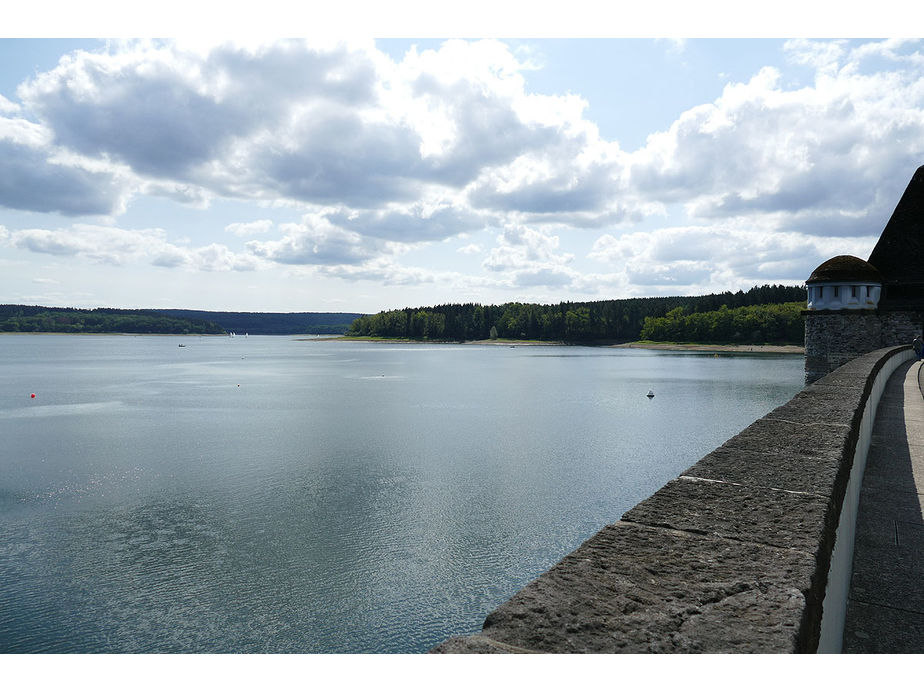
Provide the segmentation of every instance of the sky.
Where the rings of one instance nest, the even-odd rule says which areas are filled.
[[[867,258],[912,175],[924,162],[924,41],[911,39],[650,38],[538,38],[529,30],[510,40],[505,25],[459,39],[472,25],[416,38],[375,38],[368,25],[358,32],[303,31],[307,39],[281,40],[213,27],[176,30],[176,40],[0,38],[0,302],[62,306],[260,311],[330,311],[365,312],[457,302],[561,302],[743,290],[761,284],[801,284],[818,264],[839,253]],[[109,24],[85,21],[72,35],[119,35]],[[389,24],[381,36],[406,36]]]

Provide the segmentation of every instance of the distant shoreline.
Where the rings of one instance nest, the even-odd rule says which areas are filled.
[[[55,336],[124,336],[128,337],[149,336],[174,337],[183,337],[187,338],[198,337],[227,337],[227,334],[211,333],[186,333],[126,332],[84,332],[86,331],[72,332],[34,331],[0,331],[0,336],[11,335],[32,335]]]
[[[719,345],[679,343],[627,342],[625,343],[601,343],[592,345],[604,348],[631,348],[672,351],[721,352],[741,353],[804,354],[804,347],[796,345]],[[461,342],[447,341],[432,341],[391,338],[372,338],[337,336],[331,336],[312,341],[330,340],[388,344],[452,344],[502,346],[568,346],[566,342],[555,341],[505,340],[501,339],[491,340],[473,340]]]
[[[575,346],[594,346],[602,348],[622,348],[676,351],[715,352],[730,353],[805,354],[804,347],[796,345],[720,345],[685,343],[627,342],[613,343],[575,344]],[[471,340],[462,342],[414,340],[395,338],[377,338],[349,337],[338,335],[308,336],[296,334],[267,336],[290,337],[295,341],[340,341],[385,344],[432,344],[483,345],[500,347],[529,346],[570,346],[571,344],[559,341],[519,340],[501,339]],[[187,334],[179,333],[71,332],[0,332],[0,336],[7,335],[54,335],[99,336],[152,336],[189,338],[214,337],[229,337],[226,334],[192,333]]]
[[[626,343],[609,345],[614,348],[635,348],[659,350],[686,351],[725,352],[748,353],[805,354],[804,346],[792,345],[712,345],[686,343],[650,343],[630,342]]]

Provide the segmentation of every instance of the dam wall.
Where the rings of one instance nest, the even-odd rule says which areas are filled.
[[[914,355],[908,346],[875,350],[848,362],[812,384],[712,452],[594,536],[487,616],[480,633],[451,638],[431,650],[436,653],[805,653],[840,651],[851,567],[859,490],[879,398],[891,372]]]
[[[849,361],[886,345],[901,344],[911,344],[916,336],[921,334],[924,323],[924,311],[902,310],[881,311],[877,310],[807,310],[802,312],[805,322],[805,361],[806,383],[811,383]]]

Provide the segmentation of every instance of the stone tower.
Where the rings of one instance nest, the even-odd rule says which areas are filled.
[[[924,165],[916,171],[867,262],[852,256],[838,256],[821,264],[807,280],[808,302],[805,318],[805,380],[810,383],[850,360],[878,348],[911,343],[924,329]]]

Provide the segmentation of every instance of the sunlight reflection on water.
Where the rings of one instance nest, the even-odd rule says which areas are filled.
[[[201,339],[177,350],[174,338],[27,336],[7,341],[0,336],[0,441],[0,652],[422,652],[451,635],[476,631],[487,613],[594,533],[735,433],[802,388],[800,357],[700,358],[682,354],[582,348],[409,345],[402,348],[253,336],[246,340]],[[22,405],[22,394],[35,391],[43,401]]]

